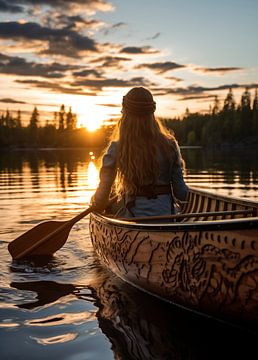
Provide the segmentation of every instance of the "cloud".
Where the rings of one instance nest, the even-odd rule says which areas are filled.
[[[137,46],[130,46],[126,47],[123,47],[120,51],[120,53],[135,54],[153,54],[158,53],[160,52],[156,50],[149,46],[135,47]]]
[[[127,24],[123,22],[120,22],[113,24],[111,28],[113,29],[122,27],[126,25]]]
[[[87,77],[92,75],[98,78],[101,77],[101,73],[97,70],[93,69],[86,69],[82,70],[73,72],[73,75],[77,77]]]
[[[31,86],[38,88],[42,88],[46,89],[51,92],[58,93],[70,94],[75,95],[85,95],[94,96],[98,94],[94,91],[84,91],[83,89],[79,88],[69,88],[56,83],[53,83],[48,81],[28,80],[16,80],[16,83],[27,85],[30,87]],[[28,88],[27,86],[26,89]]]
[[[104,35],[107,35],[115,30],[116,30],[127,25],[127,24],[123,22],[119,22],[117,23],[116,23],[110,26],[105,30]]]
[[[102,21],[94,19],[85,19],[80,15],[72,15],[70,16],[62,14],[58,14],[55,19],[54,23],[56,22],[59,26],[61,25],[66,26],[70,29],[75,29],[79,30],[80,28],[95,29],[100,27],[104,25]],[[47,18],[46,23],[50,24],[52,19]]]
[[[68,10],[72,12],[80,10],[83,10],[88,13],[93,13],[97,11],[111,11],[113,8],[112,4],[104,0],[9,0],[12,4],[12,6],[16,6],[20,7],[20,5],[25,6],[47,6],[53,8],[58,8],[64,10]],[[9,1],[4,0],[5,4]]]
[[[107,79],[88,79],[74,82],[71,86],[77,86],[84,87],[100,91],[104,88],[122,88],[138,86],[145,86],[149,87],[155,85],[148,80],[142,77],[135,77],[129,80],[128,80],[112,78],[111,79],[105,78]]]
[[[214,98],[214,95],[208,95],[204,94],[202,95],[193,95],[185,96],[179,99],[181,101],[197,100],[201,100],[206,99]]]
[[[73,87],[66,87],[62,85],[48,81],[28,80],[16,80],[16,83],[32,86],[34,87],[47,89],[49,91],[57,93],[61,93],[81,95],[88,95],[92,96],[96,95],[104,88],[118,88],[138,86],[147,86],[156,85],[141,77],[136,77],[129,80],[117,79],[90,79],[74,82],[69,85]]]
[[[0,1],[0,12],[1,12],[18,13],[23,12],[23,7],[22,7],[18,5],[14,5],[7,2],[9,1],[1,0]]]
[[[118,69],[122,67],[121,64],[121,62],[131,61],[131,59],[126,57],[112,56],[106,55],[108,56],[103,56],[95,59],[90,62],[93,63],[100,63],[99,68],[114,68]]]
[[[147,40],[153,40],[158,38],[161,34],[162,33],[158,32],[156,34],[146,39]]]
[[[0,53],[0,73],[5,74],[10,74],[22,76],[37,76],[49,78],[62,78],[66,76],[65,72],[73,69],[78,68],[76,66],[60,64],[55,62],[56,63],[45,64],[32,62],[28,62],[24,59],[20,57],[13,57],[5,55]]]
[[[26,104],[26,102],[22,101],[9,98],[2,98],[1,100],[0,98],[0,102],[3,103],[19,104]]]
[[[95,105],[101,106],[115,108],[121,107],[121,104],[97,104]]]
[[[239,71],[244,69],[240,67],[218,67],[214,68],[204,67],[197,67],[199,68],[195,68],[194,70],[205,73],[215,73],[224,74],[228,72]]]
[[[192,85],[187,87],[167,88],[156,88],[155,91],[159,92],[159,95],[169,95],[169,94],[181,96],[185,97],[185,101],[189,99],[189,97],[198,96],[207,96],[206,92],[217,91],[215,92],[220,91],[232,89],[246,89],[244,88],[254,89],[258,88],[258,83],[255,83],[251,84],[228,84],[212,87],[205,87],[197,85]]]
[[[180,82],[184,80],[182,78],[174,77],[166,77],[166,79],[171,80],[174,82]]]
[[[174,62],[166,61],[168,62],[145,63],[137,66],[136,65],[136,69],[143,69],[145,68],[153,70],[159,74],[161,74],[171,70],[173,70],[186,67],[184,66],[186,65],[181,65]]]
[[[76,57],[80,55],[80,52],[88,51],[93,52],[97,52],[96,44],[94,40],[86,36],[80,35],[78,32],[74,31],[68,27],[60,28],[52,28],[44,26],[34,22],[23,23],[15,22],[2,22],[0,25],[0,38],[5,39],[11,39],[17,41],[28,41],[28,40],[45,42],[48,46],[48,49],[42,51],[42,53],[47,53],[64,55],[70,57]],[[26,46],[25,42],[24,46]]]

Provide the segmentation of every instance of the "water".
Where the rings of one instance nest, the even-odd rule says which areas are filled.
[[[47,220],[68,220],[88,207],[90,200],[98,181],[99,152],[93,153],[89,150],[2,152],[0,156],[0,202],[1,216],[0,239],[0,329],[1,343],[0,353],[1,359],[60,359],[64,360],[105,359],[209,359],[236,358],[247,359],[251,353],[258,355],[256,343],[257,334],[193,314],[174,306],[168,305],[125,284],[101,266],[92,249],[88,227],[89,218],[85,218],[73,226],[66,244],[48,262],[22,261],[18,262],[12,261],[7,249],[8,243],[38,223]],[[186,180],[190,185],[220,192],[226,194],[258,201],[258,163],[254,152],[208,152],[201,149],[181,149],[186,162]]]

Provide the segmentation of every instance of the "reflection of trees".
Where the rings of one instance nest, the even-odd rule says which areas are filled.
[[[10,187],[18,181],[21,188],[23,187],[23,183],[25,180],[24,174],[29,168],[30,172],[30,180],[35,191],[40,191],[40,187],[49,180],[47,176],[41,180],[40,173],[43,171],[49,171],[54,168],[55,180],[55,189],[61,189],[61,191],[66,192],[68,187],[76,186],[79,173],[78,170],[78,163],[87,164],[90,160],[89,149],[81,149],[83,150],[76,149],[72,150],[33,151],[23,151],[19,152],[13,151],[0,153],[0,174],[3,173],[8,184]],[[18,179],[12,175],[15,173],[19,174]]]
[[[29,158],[28,159],[29,166],[31,171],[31,180],[34,191],[38,191],[40,187],[40,180],[39,175],[40,161],[37,153],[33,152]]]
[[[162,301],[144,293],[128,285],[100,267],[96,272],[96,276],[89,287],[77,286],[70,284],[62,284],[51,281],[38,281],[18,283],[11,283],[11,286],[20,290],[27,290],[36,292],[37,296],[36,300],[17,305],[22,308],[31,310],[40,306],[53,303],[64,296],[72,294],[81,300],[93,301],[98,308],[97,315],[100,327],[111,343],[115,359],[128,360],[157,360],[174,359],[183,360],[231,358],[242,356],[248,359],[248,353],[257,352],[254,340],[257,335],[201,316]],[[88,296],[84,296],[86,287]]]
[[[231,171],[224,171],[223,174],[223,181],[227,184],[234,184],[236,181],[237,172]]]
[[[220,150],[211,149],[208,151],[202,148],[182,148],[182,154],[185,160],[187,169],[191,171],[198,172],[204,171],[210,174],[218,172],[221,172],[222,181],[226,184],[230,184],[239,183],[249,185],[252,180],[258,180],[258,164],[256,155],[253,151],[249,150],[244,151]]]
[[[25,178],[23,178],[25,170],[24,164],[28,164],[31,171],[31,180],[34,190],[40,190],[41,182],[52,181],[47,179],[41,179],[40,174],[43,169],[47,172],[52,171],[55,175],[55,188],[65,192],[70,188],[77,185],[77,180],[79,175],[78,170],[79,164],[87,164],[90,160],[89,149],[72,149],[68,150],[32,151],[23,151],[19,152],[13,151],[8,152],[3,150],[0,154],[0,172],[4,173],[9,186],[18,182],[22,189]],[[187,173],[196,176],[202,181],[203,171],[210,176],[219,172],[220,182],[225,184],[234,184],[239,183],[244,185],[257,184],[258,180],[258,164],[256,154],[250,151],[223,151],[212,149],[208,151],[202,148],[182,148],[182,154],[186,163]],[[94,152],[96,159],[101,152],[101,148]],[[16,173],[16,178],[12,175]]]
[[[64,159],[60,159],[59,162],[60,178],[61,190],[62,192],[66,192],[66,168],[65,164]]]

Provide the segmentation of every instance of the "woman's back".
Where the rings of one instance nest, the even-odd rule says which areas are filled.
[[[109,148],[104,156],[100,176],[100,184],[95,195],[95,202],[97,203],[107,195],[117,176],[116,189],[118,195],[123,198],[126,211],[125,216],[166,215],[174,212],[173,199],[171,188],[172,185],[174,195],[181,200],[185,199],[187,192],[187,187],[184,182],[182,170],[183,163],[178,145],[173,135],[168,132],[154,116],[154,112],[156,108],[156,104],[153,100],[151,93],[147,89],[141,88],[132,88],[123,99],[123,113],[118,125],[118,130],[116,140],[112,142]]]

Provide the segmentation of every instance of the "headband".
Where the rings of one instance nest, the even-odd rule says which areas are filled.
[[[156,103],[153,101],[144,101],[144,102],[132,100],[130,99],[126,96],[124,96],[123,99],[122,105],[125,110],[129,113],[135,114],[137,115],[150,114],[155,112],[156,108]]]

